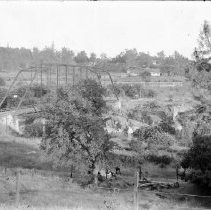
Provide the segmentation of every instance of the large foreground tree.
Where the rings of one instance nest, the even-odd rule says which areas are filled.
[[[110,151],[112,147],[112,143],[110,142],[110,138],[105,128],[106,123],[102,116],[105,109],[105,103],[103,100],[103,95],[104,91],[98,83],[92,80],[84,81],[76,89],[66,90],[60,89],[56,98],[43,108],[43,112],[44,116],[47,121],[46,128],[46,133],[42,139],[41,148],[45,151],[48,156],[50,156],[57,165],[70,167],[85,174],[89,173],[93,176],[95,168],[99,164],[105,164],[108,159]]]

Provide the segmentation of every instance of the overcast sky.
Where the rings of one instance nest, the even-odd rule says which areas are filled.
[[[190,57],[193,50],[196,45],[196,40],[198,36],[201,25],[205,19],[211,22],[211,2],[139,2],[135,1],[127,2],[49,2],[31,2],[26,1],[22,2],[0,2],[0,46],[7,46],[7,42],[12,47],[21,47],[32,48],[35,46],[42,48],[50,46],[54,40],[55,48],[59,49],[64,46],[76,51],[86,50],[88,53],[95,52],[98,56],[103,52],[110,56],[114,56],[126,49],[136,48],[139,51],[149,52],[154,55],[159,51],[164,50],[167,55],[171,54],[176,50],[186,56]]]

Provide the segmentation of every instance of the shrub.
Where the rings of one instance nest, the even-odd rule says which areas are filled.
[[[156,92],[150,89],[148,89],[142,88],[140,92],[141,97],[148,98],[152,98],[156,96],[157,95]]]
[[[0,86],[5,86],[6,84],[3,78],[0,77]]]
[[[151,77],[151,76],[150,72],[144,71],[140,73],[140,75],[145,82],[149,82]]]
[[[47,87],[38,85],[35,85],[30,88],[30,92],[32,93],[33,97],[37,97],[38,98],[42,97],[48,93],[49,91]]]
[[[28,94],[31,97],[39,98],[47,94],[49,91],[47,87],[39,85],[35,84],[37,85],[35,85],[31,87],[30,88],[26,85],[21,86],[16,89],[17,90],[12,91],[11,95],[12,94],[16,94],[20,97],[22,97],[25,93],[28,88],[29,88]]]
[[[43,133],[43,125],[39,122],[34,122],[36,123],[26,124],[24,130],[24,135],[28,137],[42,137]]]
[[[133,109],[127,114],[128,118],[130,118],[141,122],[150,125],[154,122],[153,121],[148,111],[142,110],[142,108],[139,108],[138,106]]]
[[[150,150],[155,150],[168,148],[169,146],[173,145],[174,141],[173,137],[172,136],[168,134],[163,132],[161,128],[158,126],[149,126],[147,127],[141,127],[141,128],[136,130],[133,134],[133,138],[134,136],[138,141],[138,142],[147,144],[147,148]]]
[[[22,97],[24,93],[24,89],[23,88],[21,89],[17,88],[19,89],[11,91],[5,100],[0,108],[9,108],[17,106],[19,102],[19,97]],[[0,102],[1,102],[5,95],[7,91],[6,89],[1,88],[0,91]],[[15,95],[19,96],[16,98],[12,97]]]
[[[122,88],[116,85],[115,84],[112,88],[113,93],[118,96],[121,96],[123,94],[123,90],[121,89]]]
[[[162,129],[164,132],[174,135],[176,134],[176,131],[174,127],[173,126],[173,122],[174,124],[173,119],[169,118],[166,118],[166,120],[162,120],[159,124],[159,125]]]
[[[146,89],[141,86],[142,85],[136,84],[115,84],[114,86],[112,85],[108,85],[107,87],[106,94],[109,95],[115,94],[115,95],[119,96],[126,95],[127,97],[134,98],[141,97],[148,98],[152,98],[156,96],[157,95],[156,92],[150,89]]]
[[[7,97],[0,108],[4,108],[2,109],[7,108],[9,108],[14,107],[18,105],[18,101],[20,101],[18,99],[13,97],[12,95],[8,95]],[[3,97],[2,96],[1,101],[6,93],[6,90],[4,94],[4,96],[2,93]]]
[[[153,102],[148,102],[143,105],[143,108],[146,110],[154,110],[160,108],[160,107],[157,103],[156,101],[151,101]]]
[[[156,164],[161,164],[161,166],[165,166],[170,164],[172,160],[172,158],[170,156],[166,155],[159,155],[151,154],[149,155],[148,155],[146,159],[151,162],[155,163]]]
[[[156,92],[150,89],[148,90],[148,94],[147,94],[149,98],[152,98],[156,96]]]
[[[147,124],[150,125],[154,122],[153,121],[151,117],[148,113],[149,112],[143,111],[141,113],[141,120],[142,122]]]
[[[122,95],[123,95],[123,91],[121,87],[119,86],[121,85],[115,85],[117,84],[113,85],[109,84],[106,89],[106,94],[107,96],[116,95],[118,97]]]
[[[139,93],[137,87],[133,86],[135,85],[124,84],[123,86],[122,84],[122,88],[124,92],[127,97],[134,98],[138,95],[139,95]]]
[[[36,119],[40,117],[36,114],[38,113],[34,113],[32,114],[27,114],[25,118],[25,124],[32,124],[35,120]]]
[[[50,91],[44,86],[40,86],[36,85],[31,87],[30,88],[25,96],[24,100],[23,100],[21,105],[32,105],[37,103],[37,98],[39,98],[47,94]],[[19,87],[18,88],[10,92],[4,103],[4,106],[2,105],[4,108],[18,107],[17,106],[20,101],[20,97],[21,99],[24,95],[28,87],[29,86],[25,86],[27,85]],[[14,94],[15,95],[19,96],[16,98],[14,98]],[[4,90],[1,95],[3,95],[3,92],[6,93],[6,90]]]
[[[134,85],[124,84],[116,84],[114,85],[108,85],[107,88],[107,95],[111,95],[114,94],[118,96],[121,96],[126,95],[127,97],[134,98],[138,96],[139,98],[140,96],[140,92],[141,86],[136,84],[137,85],[132,84]]]

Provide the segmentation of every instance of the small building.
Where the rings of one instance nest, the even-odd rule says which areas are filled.
[[[126,71],[128,76],[135,76],[133,77],[138,76],[139,76],[142,71],[142,68],[134,66],[129,67]]]
[[[150,72],[151,76],[161,76],[161,74],[160,69],[156,68],[154,69],[150,69]]]
[[[143,70],[147,72],[148,72],[152,75],[151,76],[155,77],[156,76],[161,76],[161,72],[159,68],[147,68],[145,69]]]

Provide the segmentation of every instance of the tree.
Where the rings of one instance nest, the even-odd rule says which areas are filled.
[[[78,53],[75,57],[75,59],[76,63],[83,64],[88,62],[88,60],[89,60],[87,55],[85,51],[82,51]]]
[[[196,71],[194,73],[192,78],[193,82],[193,87],[198,88],[208,89],[210,95],[211,91],[211,31],[210,26],[207,21],[204,21],[204,23],[200,32],[198,40],[198,46],[195,50],[193,54],[193,55],[195,59],[195,67]]]
[[[116,64],[117,63],[122,64],[126,64],[126,57],[124,53],[125,52],[121,52],[120,54],[113,58],[112,58],[111,62]]]
[[[169,56],[165,58],[162,62],[160,68],[161,68],[161,72],[164,73],[165,73],[169,76],[175,72],[175,67],[176,63],[175,65],[175,60],[173,56]]]
[[[190,118],[194,119],[195,123],[195,124],[192,136],[192,143],[190,148],[186,154],[185,155],[181,163],[182,167],[186,168],[199,169],[205,175],[206,170],[211,170],[211,120],[210,122],[211,116],[211,107],[210,103],[207,102],[202,99],[202,104],[195,107],[195,110],[193,115],[189,114],[189,118]],[[190,125],[188,129],[190,130]]]
[[[189,60],[179,53],[180,52],[175,51],[173,56],[175,61],[175,65],[174,63],[175,67],[174,72],[177,74],[181,75],[185,75],[185,72],[186,68],[189,64]]]
[[[161,60],[163,60],[165,58],[165,54],[164,51],[161,51],[157,53],[158,58]]]
[[[152,65],[152,57],[150,55],[143,52],[139,52],[139,53],[136,60],[137,65],[143,67],[148,67]]]
[[[195,48],[195,50],[193,54],[195,59],[195,69],[196,73],[194,75],[193,73],[192,81],[192,85],[194,89],[194,98],[201,102],[201,106],[199,106],[203,109],[198,109],[197,112],[199,112],[200,116],[204,114],[208,116],[210,116],[211,104],[209,98],[211,91],[211,40],[211,31],[210,26],[207,21],[204,21],[204,23],[200,32],[198,42],[198,48]],[[200,121],[202,118],[200,117]]]
[[[32,53],[33,59],[35,63],[38,61],[39,51],[40,50],[36,47],[34,47],[32,51]]]
[[[90,62],[94,65],[96,61],[96,60],[97,57],[95,53],[91,53],[90,55],[89,62]]]
[[[205,20],[199,35],[198,42],[198,47],[194,53],[198,53],[194,56],[198,59],[202,59],[206,57],[206,55],[208,60],[210,60],[211,59],[210,55],[211,51],[211,31],[210,24]]]
[[[181,164],[182,166],[187,168],[189,167],[195,169],[200,169],[203,174],[205,174],[206,170],[211,170],[211,120],[210,122],[211,116],[211,104],[207,97],[206,92],[208,92],[208,97],[210,93],[209,85],[210,87],[211,71],[211,67],[210,63],[211,57],[211,46],[210,42],[211,36],[210,27],[207,21],[205,21],[200,32],[198,42],[199,44],[197,48],[196,47],[194,52],[195,64],[195,73],[192,78],[192,84],[195,89],[198,93],[198,95],[194,94],[194,98],[200,102],[201,104],[196,107],[195,110],[194,117],[196,126],[194,130],[192,139],[193,143],[191,147],[184,157],[184,158]]]
[[[64,47],[63,47],[61,51],[61,62],[66,64],[70,64],[73,63],[74,57],[74,52],[69,50],[70,49],[68,49]]]
[[[102,116],[101,109],[97,109],[97,105],[102,104],[101,96],[102,92],[100,85],[99,87],[94,81],[84,82],[78,90],[65,91],[61,89],[58,95],[51,104],[46,105],[43,109],[43,115],[47,121],[46,133],[42,140],[41,147],[42,150],[53,159],[56,164],[74,168],[83,174],[88,172],[93,175],[97,164],[107,162],[112,146],[109,135],[105,129],[106,123]],[[92,90],[97,90],[93,93],[91,90],[89,93],[85,93],[86,85],[90,85]],[[93,102],[96,106],[93,110]],[[95,103],[99,99],[100,102]],[[96,108],[98,112],[96,115]],[[104,104],[99,106],[104,106]]]
[[[124,58],[128,66],[132,66],[136,64],[136,61],[138,54],[137,50],[135,48],[133,49],[126,49],[124,54]]]
[[[167,153],[166,151],[164,156],[163,152],[170,146],[174,144],[174,138],[170,135],[164,132],[163,131],[159,126],[149,126],[145,127],[141,127],[141,128],[136,130],[133,134],[133,136],[136,140],[131,141],[131,145],[132,149],[139,153],[140,159],[144,160],[145,159],[152,160],[158,163],[161,161],[160,163],[164,163],[162,157],[167,158]]]
[[[103,52],[100,56],[101,60],[103,61],[107,61],[108,59],[107,55],[104,53]]]
[[[159,124],[159,125],[162,129],[163,131],[172,135],[175,135],[176,131],[174,127],[173,126],[174,122],[172,118],[173,117],[170,117],[166,116],[164,120],[163,118],[160,123]]]
[[[104,111],[105,113],[106,107],[106,103],[104,99],[103,100],[103,96],[105,96],[106,92],[106,90],[98,84],[95,80],[89,79],[82,81],[80,85],[78,86],[78,90],[77,90],[80,95],[90,103],[92,113],[94,113],[94,115],[101,116]]]
[[[166,148],[174,143],[172,138],[167,139],[163,136],[167,133],[164,133],[162,129],[158,126],[149,126],[138,129],[133,133],[133,135],[134,137],[139,139],[139,141],[144,142],[147,144],[147,148],[149,148],[149,149],[154,147],[161,148]],[[167,134],[166,136],[168,136]]]
[[[211,135],[207,135],[203,136],[199,135],[195,135],[193,139],[193,145],[190,149],[186,154],[181,164],[184,168],[187,168],[200,169],[203,174],[205,174],[206,170],[211,170],[211,145],[210,141],[211,139]]]

